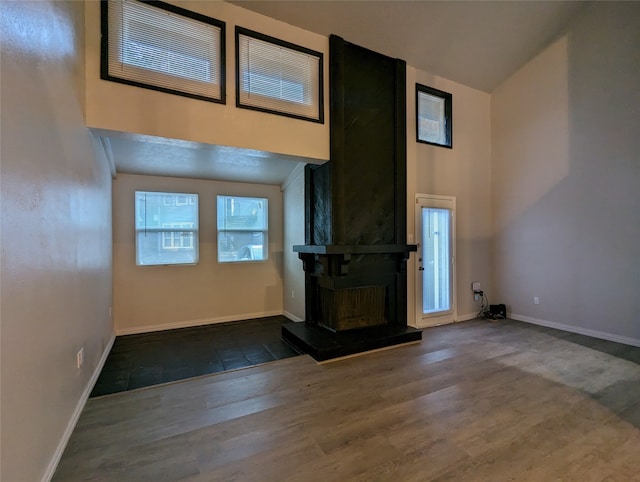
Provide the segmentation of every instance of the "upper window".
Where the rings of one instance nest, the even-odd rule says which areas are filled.
[[[136,191],[135,196],[136,259],[137,265],[195,264],[198,260],[198,194],[192,194],[156,192]]]
[[[323,54],[236,26],[236,105],[241,107],[318,122],[324,122],[323,94]]]
[[[256,261],[268,259],[268,199],[260,198],[229,196],[217,196],[218,259],[219,262],[233,262]]]
[[[417,142],[421,142],[445,147],[452,148],[452,95],[442,91],[422,85],[416,83]]]
[[[225,103],[224,51],[225,23],[160,1],[146,2],[135,0],[102,0],[102,45],[101,78],[219,103]]]

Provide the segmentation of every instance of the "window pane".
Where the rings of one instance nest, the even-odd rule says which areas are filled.
[[[418,114],[420,139],[431,142],[441,144],[445,143],[445,130],[444,99],[421,92],[419,94],[419,109]]]
[[[268,259],[268,199],[262,198],[227,196],[217,196],[218,257],[218,262],[256,261]]]
[[[167,4],[153,4],[132,0],[109,0],[103,13],[103,22],[107,22],[108,32],[104,46],[107,62],[102,67],[102,78],[156,88],[165,91],[213,101],[224,102],[224,22]]]
[[[225,196],[218,196],[218,217],[217,224],[219,230],[267,230],[267,223],[268,201],[266,198],[237,197]]]
[[[450,275],[450,234],[451,230],[450,219],[450,211],[446,209],[434,208],[422,208],[423,244],[421,253],[424,267],[423,276],[423,313],[427,314],[450,310],[452,297]]]
[[[218,231],[218,262],[252,261],[267,260],[267,247],[265,242],[266,234],[262,232],[232,231]]]
[[[305,119],[323,122],[322,89],[322,54],[317,52],[238,27],[236,29],[238,90],[237,103],[239,107],[253,108],[274,113],[279,113]]]
[[[416,101],[417,141],[441,146],[451,148],[452,146],[452,95],[448,93],[429,87],[418,84],[416,84]]]
[[[195,264],[198,260],[198,194],[169,193],[136,191],[135,217],[137,265],[176,264]]]
[[[136,236],[137,258],[137,265],[159,265],[182,264],[194,264],[198,262],[197,251],[197,241],[193,233],[181,232],[182,233],[166,232],[152,232],[138,231]]]

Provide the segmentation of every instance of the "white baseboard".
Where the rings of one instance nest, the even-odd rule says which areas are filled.
[[[290,320],[296,322],[300,322],[305,321],[304,319],[300,318],[293,314],[287,311],[284,311],[283,313],[283,317],[284,316]]]
[[[534,318],[528,316],[511,313],[508,318],[515,320],[552,328],[583,335],[633,346],[640,347],[640,339],[639,339],[617,335],[604,332],[556,322]]]
[[[135,334],[147,333],[174,329],[191,327],[237,321],[274,316],[283,315],[282,309],[277,311],[246,313],[221,317],[190,320],[154,325],[147,325],[128,328],[116,328],[116,336]]]
[[[423,323],[409,324],[407,325],[418,329],[422,329],[437,326],[442,326],[448,324],[459,322],[466,321],[477,318],[477,313],[469,313],[471,314],[457,315],[455,316],[455,320],[442,322],[437,324]]]
[[[475,312],[473,313],[471,313],[463,315],[458,315],[456,321],[457,322],[468,321],[477,318],[477,313]]]
[[[79,400],[56,449],[52,458],[49,463],[42,480],[44,482],[49,482],[53,476],[80,416],[85,406],[91,392],[102,370],[113,345],[116,337],[114,332],[110,338],[91,377],[88,382]]]

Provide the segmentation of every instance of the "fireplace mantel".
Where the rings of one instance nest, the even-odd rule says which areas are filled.
[[[293,252],[326,255],[361,254],[389,254],[404,253],[408,259],[409,253],[417,251],[417,245],[396,244],[384,245],[371,244],[367,245],[293,245]]]
[[[293,251],[298,253],[299,258],[303,261],[303,269],[308,275],[320,278],[317,282],[322,286],[336,288],[340,286],[361,286],[371,284],[371,274],[366,275],[364,280],[359,277],[345,279],[350,273],[349,267],[352,260],[366,258],[379,268],[381,260],[375,261],[375,257],[392,258],[393,271],[403,271],[403,266],[411,253],[417,250],[417,245],[395,244],[388,245],[293,245]]]

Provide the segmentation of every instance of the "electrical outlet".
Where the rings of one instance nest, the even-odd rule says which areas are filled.
[[[77,367],[78,369],[81,368],[84,362],[84,348],[82,347],[77,353]]]
[[[474,282],[472,282],[472,291],[479,291],[481,290],[481,286],[480,282],[476,281]]]
[[[478,293],[474,293],[474,299],[475,301],[479,301],[481,298],[480,294]]]
[[[293,299],[295,298],[295,294],[294,290],[291,290],[291,298]]]
[[[535,296],[534,299],[534,303],[535,305],[539,305],[540,304],[540,300],[539,297]]]

